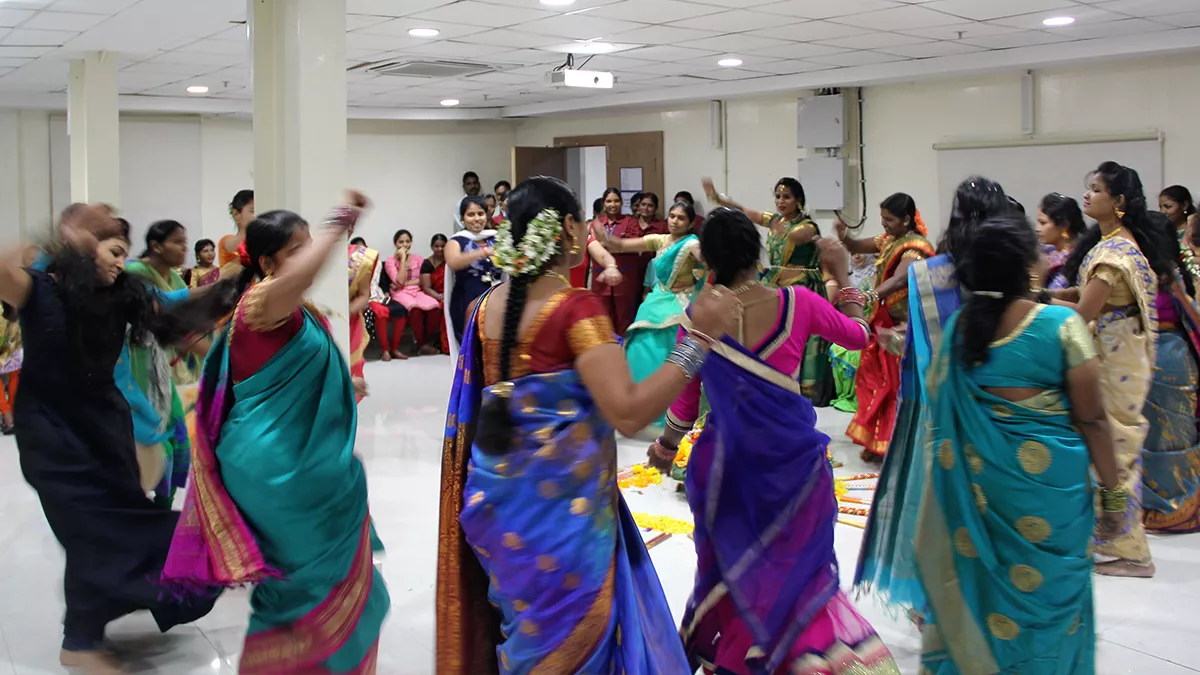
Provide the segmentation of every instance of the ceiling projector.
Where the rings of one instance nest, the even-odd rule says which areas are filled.
[[[602,89],[612,89],[614,84],[614,77],[612,72],[580,70],[563,68],[565,69],[555,70],[547,73],[546,78],[547,84],[554,87],[564,87]]]

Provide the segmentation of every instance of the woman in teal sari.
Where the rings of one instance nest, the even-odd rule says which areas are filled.
[[[925,375],[942,342],[946,324],[962,302],[954,261],[964,256],[972,233],[978,222],[1010,210],[1008,199],[998,183],[978,176],[963,182],[957,189],[949,224],[939,243],[938,256],[924,261],[914,261],[908,272],[909,323],[905,343],[896,426],[882,468],[863,541],[854,583],[860,591],[874,593],[889,605],[920,614],[924,609],[924,594],[916,578],[914,542],[926,472],[920,453],[925,446],[928,401],[925,395]]]
[[[386,586],[372,563],[372,552],[381,549],[369,514],[364,469],[353,450],[357,425],[355,393],[359,389],[322,316],[302,299],[322,266],[336,252],[367,202],[354,192],[343,206],[333,211],[315,240],[299,215],[279,210],[261,215],[247,226],[236,292],[222,292],[235,314],[206,359],[197,406],[197,434],[191,485],[163,576],[168,585],[220,587],[253,584],[252,613],[238,671],[244,675],[297,673],[372,675],[375,671],[380,628],[390,605]]]
[[[652,251],[657,253],[652,264],[654,284],[653,289],[640,306],[635,320],[626,331],[626,352],[634,382],[641,382],[650,376],[663,362],[676,344],[678,329],[687,307],[703,283],[703,270],[699,248],[699,238],[691,232],[695,214],[694,208],[684,201],[672,206],[667,219],[668,235],[653,234],[633,239],[616,239],[603,237],[602,244],[612,253],[631,253],[641,251]]]
[[[1107,539],[1119,529],[1127,493],[1120,489],[1112,440],[1102,403],[1099,361],[1088,328],[1071,308],[1034,303],[1030,280],[1039,263],[1038,241],[1029,222],[1013,213],[979,224],[957,270],[969,298],[947,325],[947,335],[927,376],[926,391],[931,407],[924,461],[927,473],[916,540],[916,566],[929,607],[923,632],[922,671],[937,675],[1020,673],[1024,675],[1091,675],[1095,670],[1091,543],[1094,529]],[[1104,514],[1096,529],[1089,464],[1096,468]]]
[[[449,407],[443,458],[437,592],[437,665],[439,675],[613,673],[632,675],[675,675],[689,672],[680,636],[641,536],[617,488],[615,430],[633,434],[664,413],[698,371],[711,346],[696,338],[685,338],[647,380],[634,384],[603,302],[588,290],[571,288],[566,274],[581,261],[587,231],[578,200],[569,187],[556,179],[536,176],[515,187],[508,199],[508,219],[498,233],[494,261],[512,280],[486,292],[469,314]],[[692,307],[692,320],[698,329],[718,340],[734,322],[735,295],[718,287],[702,293]]]

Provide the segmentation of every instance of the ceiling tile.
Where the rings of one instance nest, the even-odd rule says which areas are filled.
[[[785,46],[789,44],[785,41],[759,37],[743,34],[731,34],[711,38],[707,38],[690,42],[689,46],[697,48],[720,52],[747,51],[776,46]]]
[[[801,23],[750,31],[751,35],[801,42],[827,40],[866,34],[873,32],[868,29],[820,20],[814,20]]]
[[[835,47],[810,43],[796,43],[751,50],[752,54],[764,55],[784,59],[808,59],[812,57],[842,53],[848,50]]]
[[[1153,19],[1157,22],[1162,23],[1173,28],[1181,28],[1200,27],[1200,12],[1190,12],[1192,13],[1176,14],[1165,16],[1157,16]]]
[[[487,73],[467,78],[467,80],[483,84],[528,84],[540,81],[538,77],[530,75],[521,75],[504,72],[496,72],[494,73]]]
[[[522,24],[553,16],[552,13],[526,7],[508,7],[469,0],[462,0],[453,4],[426,11],[407,14],[411,18],[423,21],[445,21],[491,28]]]
[[[981,21],[1032,13],[1043,13],[1052,11],[1070,14],[1085,8],[1072,0],[1004,0],[1000,2],[989,2],[977,0],[934,0],[926,3],[924,7],[948,13],[970,20]]]
[[[417,38],[370,34],[357,31],[347,34],[347,47],[357,49],[366,49],[384,51],[410,48],[430,43],[429,40]]]
[[[347,11],[351,13],[396,17],[409,15],[416,12],[420,12],[451,4],[455,0],[347,0]]]
[[[24,65],[30,62],[33,59],[25,58],[13,58],[0,56],[0,68],[16,68]]]
[[[1158,22],[1142,19],[1131,18],[1122,20],[1091,24],[1079,24],[1052,30],[1053,34],[1061,34],[1072,39],[1085,39],[1139,34],[1169,30],[1171,27]]]
[[[179,79],[206,74],[219,70],[221,68],[210,66],[192,65],[169,63],[158,63],[150,61],[144,61],[126,66],[122,70],[127,72],[148,73],[155,73],[167,75],[178,75]]]
[[[390,17],[373,15],[355,14],[347,14],[347,30],[351,31],[379,24],[390,20]]]
[[[1068,41],[1072,39],[1060,33],[1053,34],[1045,31],[1018,31],[1015,32],[971,38],[964,38],[962,42],[990,49],[1005,49]]]
[[[778,1],[776,0],[703,0],[695,4],[711,5],[728,8],[735,8],[742,9],[766,5]]]
[[[979,37],[987,35],[995,35],[1017,31],[1019,29],[986,23],[961,23],[934,27],[907,29],[900,31],[906,34],[933,39],[948,40],[956,40],[971,37]]]
[[[670,26],[649,26],[614,35],[611,38],[614,42],[653,45],[685,44],[690,41],[717,35],[725,31],[699,30],[682,28]]]
[[[35,12],[31,10],[5,9],[0,8],[0,27],[12,27],[17,26],[34,16]]]
[[[458,23],[440,22],[435,23],[409,18],[399,18],[376,24],[351,32],[350,35],[358,35],[362,34],[392,36],[408,38],[408,30],[415,28],[437,28],[440,32],[438,39],[455,39],[483,32],[484,28],[477,26]],[[429,41],[427,39],[415,38],[419,40]]]
[[[820,44],[851,49],[880,49],[888,47],[917,44],[928,41],[927,39],[903,34],[883,32],[875,32],[870,34],[819,41]]]
[[[565,60],[564,55],[560,53],[529,49],[502,52],[488,57],[489,63],[506,63],[530,65],[541,64],[552,64],[557,65]]]
[[[666,23],[721,12],[722,8],[675,0],[625,0],[597,8],[589,12],[590,15],[606,18],[634,21],[655,24]]]
[[[562,39],[558,37],[526,33],[510,28],[505,29],[494,30],[473,34],[465,41],[481,44],[501,46],[512,48],[534,48],[562,44]]]
[[[690,46],[650,46],[624,52],[628,56],[647,60],[669,62],[702,57],[719,53],[719,50],[698,49]]]
[[[248,59],[250,54],[250,41],[234,41],[226,40],[204,39],[179,48],[177,52],[185,52],[209,54],[218,54],[244,57]]]
[[[877,52],[867,51],[855,51],[838,54],[826,55],[813,57],[812,61],[845,67],[859,66],[905,60],[905,57]]]
[[[731,81],[770,77],[770,74],[739,68],[720,68],[713,70],[705,70],[691,73],[691,75],[719,81]]]
[[[635,72],[650,74],[659,76],[680,75],[692,72],[697,69],[696,62],[667,62],[630,69]]]
[[[579,39],[608,38],[612,35],[642,27],[642,24],[626,21],[615,20],[589,16],[589,13],[559,15],[525,24],[520,27],[525,31],[571,39]]]
[[[551,6],[538,6],[542,10],[558,14],[574,13],[593,8],[616,3],[621,0],[577,0],[569,5],[555,7]],[[532,4],[534,4],[534,0],[484,0],[489,3],[514,7],[528,7]]]
[[[17,69],[10,67],[0,67],[0,78],[3,78],[7,74]],[[0,87],[1,89],[3,84],[0,80]]]
[[[960,23],[961,19],[916,5],[911,5],[851,16],[838,17],[832,20],[839,23],[880,30],[903,31],[907,29],[920,28]]]
[[[916,44],[881,48],[877,51],[912,58],[929,58],[983,51],[982,48],[961,42],[953,41],[933,41]]]
[[[0,56],[7,57],[32,58],[36,58],[52,52],[56,48],[47,46],[11,46],[3,44],[0,40]]]
[[[787,75],[829,69],[835,67],[827,64],[791,59],[789,60],[780,60],[762,64],[756,64],[750,67],[751,70],[780,75]]]
[[[575,58],[576,68],[582,67],[591,70],[599,70],[604,71],[615,70],[632,69],[653,64],[655,62],[648,60],[635,58],[631,58],[624,56],[602,55],[598,55],[590,59]],[[585,60],[587,61],[587,66],[581,66]]]
[[[461,58],[476,59],[490,55],[511,51],[507,48],[500,46],[475,44],[467,42],[461,42],[446,40],[443,40],[415,47],[405,48],[405,53],[427,56],[435,56],[445,58]]]
[[[62,12],[40,12],[21,26],[24,28],[50,30],[60,30],[81,32],[89,29],[108,19],[108,15]]]
[[[1136,17],[1145,17],[1162,16],[1195,11],[1198,3],[1194,0],[1115,0],[1113,1],[1097,3],[1096,6],[1103,9]]]
[[[68,31],[36,30],[22,29],[11,30],[3,41],[3,45],[22,46],[61,46],[78,35],[79,33]]]
[[[902,7],[904,3],[894,0],[785,0],[755,7],[756,11],[778,14],[808,19],[821,19],[858,14]]]
[[[1092,7],[1081,7],[1062,11],[1076,18],[1076,23],[1067,28],[1074,28],[1088,24],[1095,24],[1128,18],[1124,15]],[[992,24],[1030,30],[1044,29],[1043,21],[1050,15],[1046,11],[1028,14],[1012,15],[987,21]],[[1063,30],[1060,28],[1051,28],[1047,30]]]
[[[777,26],[781,23],[779,16],[755,12],[747,10],[734,10],[721,13],[702,16],[675,22],[670,25],[677,27],[718,31],[724,33],[741,32]]]
[[[152,57],[146,61],[157,63],[211,66],[222,68],[234,65],[247,60],[245,55],[226,55],[177,51],[173,51]]]
[[[116,14],[130,7],[141,0],[57,0],[52,6],[55,11],[65,11],[111,15]],[[52,3],[46,2],[41,4],[48,5]]]

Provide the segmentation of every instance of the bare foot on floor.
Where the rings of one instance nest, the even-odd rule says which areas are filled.
[[[1151,578],[1154,576],[1156,569],[1153,563],[1143,565],[1124,560],[1113,560],[1115,561],[1104,563],[1097,563],[1094,568],[1096,574],[1115,577],[1140,578]]]
[[[63,649],[60,654],[60,662],[68,671],[74,675],[123,675],[127,672],[120,661],[110,653],[102,651],[70,651]]]

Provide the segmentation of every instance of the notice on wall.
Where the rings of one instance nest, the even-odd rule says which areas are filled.
[[[640,167],[624,167],[620,169],[620,190],[623,192],[639,192],[643,190],[643,169]]]

